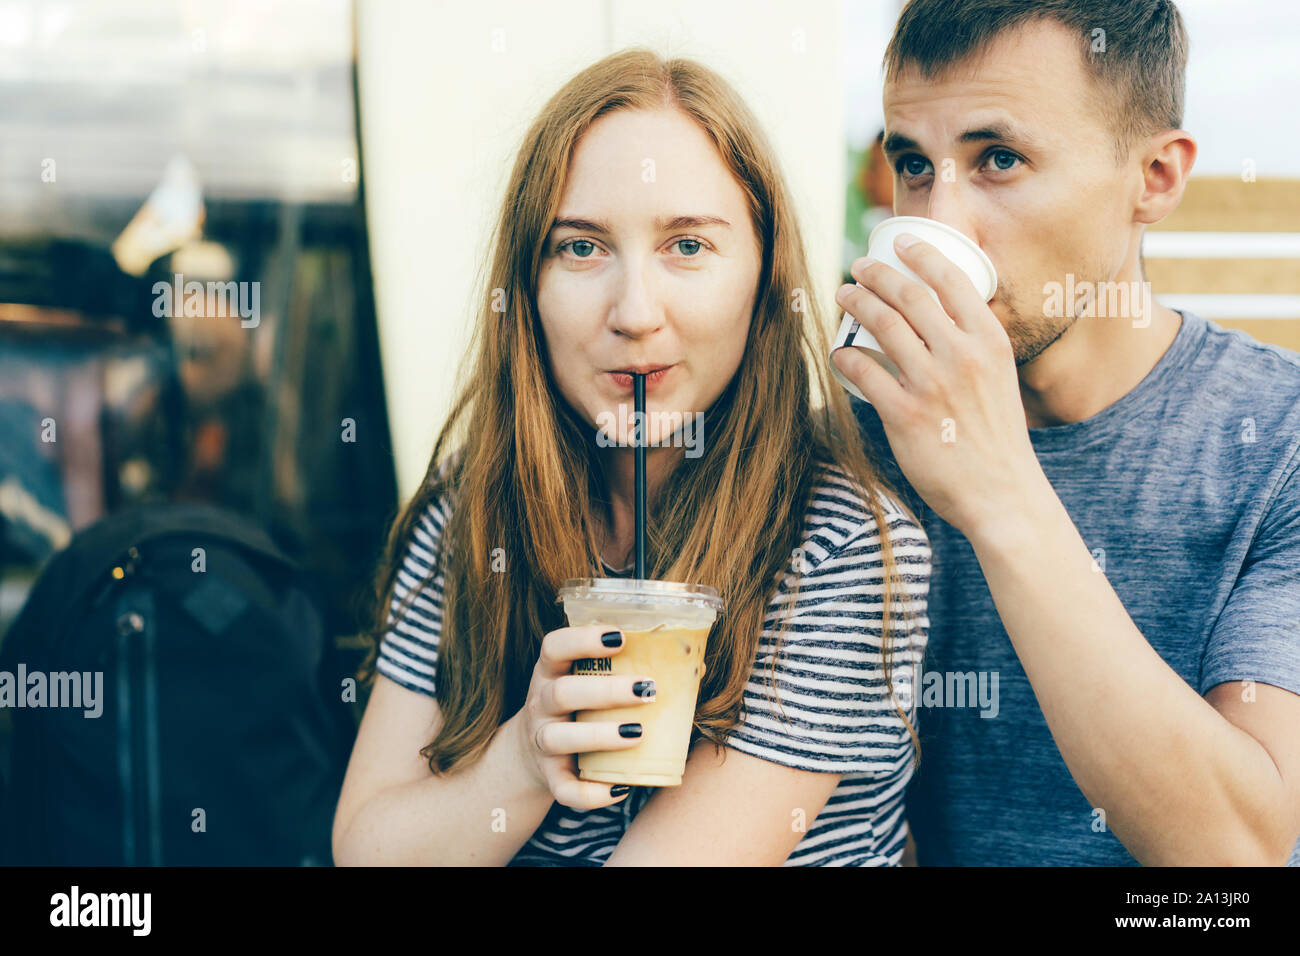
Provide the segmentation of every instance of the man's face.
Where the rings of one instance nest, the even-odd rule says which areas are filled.
[[[1083,64],[1080,38],[1050,19],[1001,35],[982,58],[961,63],[930,82],[914,67],[908,67],[883,91],[887,155],[895,173],[894,213],[932,218],[953,226],[975,240],[994,262],[999,286],[990,307],[1007,330],[1019,366],[1033,360],[1077,320],[1072,315],[1045,315],[1045,283],[1090,282],[1114,280],[1138,235],[1134,229],[1133,206],[1143,185],[1134,153],[1122,168],[1115,164],[1113,135],[1106,122],[1100,98]]]

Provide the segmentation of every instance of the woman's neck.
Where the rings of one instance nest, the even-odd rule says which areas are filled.
[[[617,447],[602,450],[599,457],[608,496],[608,511],[601,549],[602,559],[614,569],[621,569],[632,563],[635,544],[635,449]],[[681,449],[664,447],[646,449],[646,493],[648,510]]]

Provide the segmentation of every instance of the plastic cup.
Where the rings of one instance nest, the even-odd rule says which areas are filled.
[[[576,675],[608,676],[612,675],[647,676],[654,680],[657,694],[652,702],[575,713],[577,722],[639,722],[644,726],[640,743],[629,749],[593,752],[577,755],[580,779],[643,786],[679,786],[686,763],[709,632],[723,604],[717,590],[707,586],[657,580],[602,578],[567,580],[558,593],[570,626],[603,625],[623,631],[625,644],[613,657],[576,660],[571,671]]]
[[[997,286],[996,271],[991,261],[975,242],[959,231],[936,220],[920,217],[900,216],[883,220],[871,232],[868,242],[868,256],[888,265],[910,278],[922,283],[938,304],[939,296],[923,279],[901,261],[894,249],[894,241],[901,233],[910,233],[938,248],[940,252],[966,273],[985,302],[993,299]],[[900,375],[898,368],[885,354],[877,340],[847,312],[843,315],[831,352],[847,347],[858,348],[876,361],[896,378]],[[843,375],[832,361],[831,370],[835,378],[851,393],[861,399],[868,401],[857,387]]]

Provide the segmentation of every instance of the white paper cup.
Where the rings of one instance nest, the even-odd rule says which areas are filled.
[[[975,242],[956,229],[938,221],[922,217],[900,216],[884,220],[873,229],[868,239],[868,256],[886,264],[924,285],[924,280],[900,260],[894,249],[894,240],[902,233],[910,233],[931,244],[969,276],[974,286],[986,302],[993,298],[997,285],[996,271],[991,261]],[[858,348],[876,361],[897,379],[899,369],[885,354],[877,341],[847,311],[843,316],[831,352],[847,347]],[[832,361],[831,368],[834,377],[852,394],[866,401],[865,397],[854,384],[843,375]],[[925,286],[938,304],[939,298],[933,289]]]

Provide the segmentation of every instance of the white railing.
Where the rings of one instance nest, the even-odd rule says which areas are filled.
[[[1143,242],[1144,256],[1149,259],[1300,259],[1300,233],[1157,232],[1147,232]],[[1294,320],[1300,317],[1300,294],[1272,294],[1231,293],[1227,294],[1163,294],[1159,296],[1161,303],[1170,308],[1185,309],[1207,318],[1264,319]],[[1300,280],[1300,260],[1293,266]]]

